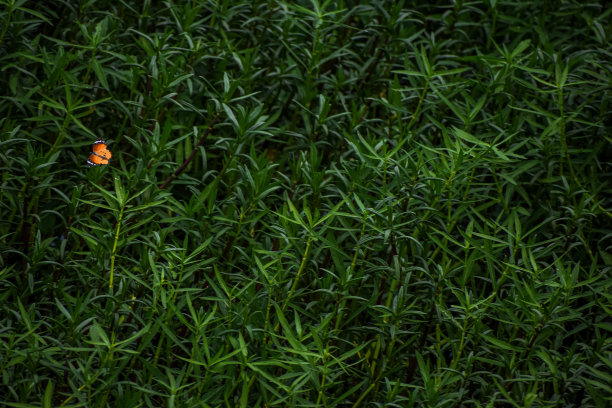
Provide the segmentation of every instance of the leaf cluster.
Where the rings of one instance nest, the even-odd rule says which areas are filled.
[[[10,407],[286,407],[607,407],[612,401],[612,261],[611,12],[604,2],[459,0],[433,2],[374,0],[64,1],[0,0],[0,401]],[[90,168],[85,164],[93,141],[104,138],[113,154],[110,165]]]

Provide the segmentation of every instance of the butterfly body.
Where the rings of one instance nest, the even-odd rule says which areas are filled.
[[[107,146],[105,141],[101,139],[94,142],[92,150],[93,150],[88,159],[87,162],[90,166],[104,165],[108,164],[110,159],[113,156]]]

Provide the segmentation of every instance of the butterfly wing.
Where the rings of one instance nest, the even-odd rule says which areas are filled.
[[[107,158],[102,156],[100,156],[94,153],[91,153],[87,161],[88,164],[92,166],[103,165],[108,164],[109,162]]]
[[[100,151],[108,149],[107,148],[107,146],[104,140],[101,139],[94,142],[92,150],[93,150],[93,153],[98,154]]]
[[[107,159],[107,161],[112,157],[112,155],[110,151],[111,150],[105,149],[97,154],[101,155]]]
[[[112,156],[111,152],[108,149],[105,141],[100,139],[94,142],[92,150],[93,150],[88,159],[88,164],[92,166],[101,165],[105,165],[109,163],[109,160]]]

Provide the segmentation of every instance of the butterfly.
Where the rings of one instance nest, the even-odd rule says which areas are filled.
[[[108,149],[105,141],[101,139],[94,142],[92,150],[93,150],[88,159],[87,162],[90,166],[105,165],[109,163],[109,160],[112,156],[111,152]]]

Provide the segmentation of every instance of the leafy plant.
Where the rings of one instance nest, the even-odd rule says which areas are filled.
[[[610,12],[602,2],[372,1],[62,1],[1,0],[0,197],[0,399],[6,406],[171,407],[241,406],[402,407],[607,407],[612,395],[611,291],[612,158]],[[93,141],[104,138],[113,154],[109,165],[88,168],[86,161]]]

